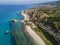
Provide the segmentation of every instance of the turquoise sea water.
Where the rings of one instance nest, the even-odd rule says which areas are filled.
[[[18,14],[20,10],[21,11],[25,9],[27,9],[33,6],[29,5],[0,5],[0,45],[14,45],[13,42],[14,44],[14,39],[13,38],[15,37],[12,37],[12,39],[10,34],[6,35],[4,35],[4,33],[6,30],[10,31],[10,28],[9,23],[11,19],[15,19],[19,20],[23,19],[23,16],[20,14]]]

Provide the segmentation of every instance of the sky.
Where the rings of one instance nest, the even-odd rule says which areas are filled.
[[[33,4],[40,3],[53,1],[58,1],[56,0],[0,0],[0,4]]]

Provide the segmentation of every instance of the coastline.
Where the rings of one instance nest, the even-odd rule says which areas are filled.
[[[27,20],[28,19],[27,15],[29,14],[24,14],[24,12],[23,10],[21,14],[25,17],[24,18],[23,20]]]
[[[23,22],[25,25],[25,22],[24,21],[28,19],[27,16],[27,14],[24,14],[24,9],[21,13],[21,15],[25,18],[19,22]]]
[[[24,30],[29,33],[29,34],[33,39],[36,43],[38,45],[46,45],[44,41],[37,35],[39,34],[36,34],[36,32],[32,30],[30,26],[26,25],[25,26],[26,29]],[[27,20],[29,19],[27,15],[29,14],[25,14],[23,10],[21,14],[22,14],[23,17],[24,15],[24,19],[23,18],[22,22],[25,23],[24,20]]]

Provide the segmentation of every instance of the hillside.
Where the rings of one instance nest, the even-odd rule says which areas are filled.
[[[55,5],[60,6],[60,1],[54,1],[50,2],[40,3],[37,5]]]
[[[39,6],[39,7],[32,8],[27,10],[25,10],[25,14],[28,14],[29,15],[29,20],[31,20],[29,21],[30,22],[30,21],[36,24],[35,25],[37,25],[39,27],[39,31],[38,30],[35,30],[36,32],[39,32],[39,33],[36,33],[39,34],[41,36],[41,33],[40,33],[40,28],[42,32],[43,32],[48,41],[46,41],[46,39],[44,37],[40,37],[43,38],[44,41],[47,42],[47,43],[46,43],[47,45],[50,44],[50,43],[48,43],[48,41],[50,41],[52,45],[53,44],[53,45],[60,45],[60,7],[59,6],[54,7],[54,6]],[[48,43],[48,44],[47,43]],[[58,43],[58,44],[57,44]]]

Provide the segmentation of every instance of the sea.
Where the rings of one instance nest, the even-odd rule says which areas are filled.
[[[15,45],[15,44],[13,44],[14,42],[13,36],[11,40],[11,35],[9,34],[6,35],[4,33],[8,30],[8,31],[11,31],[11,29],[9,25],[11,19],[22,20],[24,17],[21,15],[21,12],[22,10],[28,9],[34,6],[33,5],[0,5],[0,45]],[[11,41],[12,40],[12,41]]]

